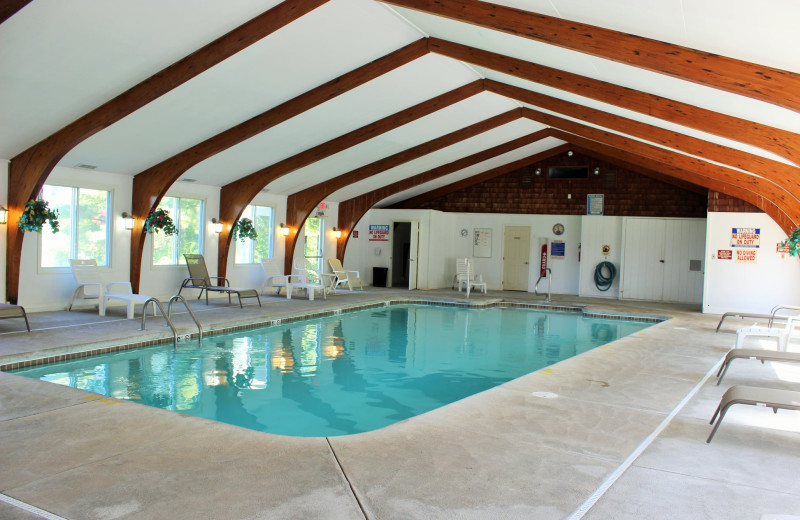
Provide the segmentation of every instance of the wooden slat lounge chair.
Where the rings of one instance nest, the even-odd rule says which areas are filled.
[[[753,359],[761,361],[763,365],[764,361],[781,362],[800,362],[800,353],[775,351],[762,349],[738,349],[734,348],[729,351],[722,366],[720,368],[717,375],[718,378],[717,385],[719,385],[724,377],[732,361],[736,359]]]
[[[28,332],[30,332],[30,328],[29,324],[25,310],[22,306],[4,303],[0,303],[0,319],[13,318],[24,318],[26,326]]]
[[[220,292],[228,295],[229,303],[231,303],[231,294],[236,294],[239,300],[240,308],[243,308],[242,302],[242,298],[257,298],[259,306],[261,306],[260,298],[258,290],[251,288],[236,288],[230,287],[230,283],[228,279],[224,277],[213,277],[209,276],[203,255],[197,254],[184,254],[190,277],[183,281],[178,293],[179,296],[182,290],[187,288],[200,289],[199,299],[205,291],[206,296],[206,305],[208,305],[208,292]],[[213,279],[225,285],[213,285],[211,281]]]
[[[800,392],[796,391],[734,385],[725,392],[709,424],[716,423],[706,442],[710,443],[721,423],[729,407],[738,404],[744,404],[772,408],[775,414],[778,409],[800,410]]]

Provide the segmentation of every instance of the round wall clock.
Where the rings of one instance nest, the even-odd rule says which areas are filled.
[[[561,235],[564,233],[565,229],[564,225],[560,223],[558,223],[554,225],[552,230],[555,235]]]

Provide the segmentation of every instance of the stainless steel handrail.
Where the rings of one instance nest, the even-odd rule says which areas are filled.
[[[171,329],[173,333],[173,341],[175,346],[177,347],[177,331],[174,325],[165,311],[162,304],[157,298],[151,297],[144,302],[142,309],[142,319],[140,331],[146,330],[146,325],[147,307],[148,303],[153,303],[153,311],[155,316],[155,307],[157,306],[168,325]]]
[[[545,301],[548,304],[551,300],[552,273],[551,268],[545,268],[545,273],[549,273],[549,276],[547,276],[548,282],[548,289]],[[546,276],[540,275],[534,287],[534,291],[537,296],[541,296],[538,291],[538,286],[541,280]]]
[[[173,302],[179,300],[184,304],[184,306],[195,323],[198,329],[198,337],[199,341],[202,341],[203,334],[203,330],[201,325],[199,321],[194,313],[183,297],[179,295],[173,295],[168,302],[167,312],[167,316],[171,318],[171,307]]]

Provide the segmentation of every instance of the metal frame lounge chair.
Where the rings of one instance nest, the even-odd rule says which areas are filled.
[[[0,319],[15,318],[24,318],[26,326],[28,332],[30,332],[30,328],[27,316],[25,309],[21,306],[12,304],[0,303]]]
[[[780,362],[800,362],[800,353],[774,351],[762,349],[738,349],[734,348],[728,352],[724,361],[717,374],[718,380],[716,384],[719,385],[724,377],[732,361],[739,359],[753,359],[761,361],[763,365],[764,361]]]
[[[771,309],[770,314],[763,314],[739,312],[727,312],[723,314],[716,328],[715,332],[719,332],[721,326],[726,318],[731,317],[740,317],[743,319],[749,318],[750,319],[764,319],[769,320],[768,325],[770,328],[776,320],[781,321],[786,319],[786,315],[777,314],[780,310],[800,310],[800,307],[789,305],[777,305]]]
[[[105,316],[108,302],[113,299],[124,301],[127,305],[127,319],[134,319],[134,304],[144,304],[151,296],[133,293],[130,282],[113,282],[103,285],[95,259],[70,259],[70,263],[75,280],[78,284],[71,297],[67,310],[71,309],[76,298],[87,299],[98,299],[98,311],[100,316]],[[98,294],[86,293],[86,288],[96,288]]]
[[[259,293],[256,289],[248,288],[236,288],[230,287],[230,283],[228,279],[224,277],[213,277],[209,276],[205,261],[203,255],[199,254],[184,254],[188,270],[190,276],[183,281],[177,295],[180,295],[182,290],[187,288],[200,289],[199,299],[205,291],[206,296],[206,305],[208,305],[208,292],[220,292],[228,295],[229,303],[231,303],[231,294],[236,294],[239,300],[240,308],[243,308],[242,302],[242,298],[257,298],[259,306],[261,306]],[[213,279],[226,285],[212,285],[211,280]]]
[[[728,389],[723,396],[709,424],[716,423],[706,442],[710,443],[721,423],[728,409],[733,405],[742,404],[772,408],[774,413],[779,409],[800,410],[800,392],[795,391],[736,385]]]
[[[338,258],[333,257],[328,258],[328,262],[336,279],[332,291],[335,293],[339,286],[346,285],[351,292],[355,291],[355,286],[363,290],[363,285],[359,271],[351,270],[345,270],[342,265],[341,261]]]

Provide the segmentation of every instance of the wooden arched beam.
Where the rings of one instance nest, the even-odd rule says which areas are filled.
[[[562,100],[514,86],[487,79],[485,85],[487,90],[505,96],[602,127],[705,159],[741,169],[769,180],[783,188],[789,198],[800,205],[800,199],[794,193],[800,193],[800,168],[777,161],[651,125],[578,104]]]
[[[605,144],[557,130],[552,130],[553,136],[569,141],[578,152],[598,155],[616,159],[632,165],[637,165],[652,171],[660,172],[673,178],[680,179],[735,197],[750,203],[767,213],[783,230],[793,229],[796,225],[792,217],[777,204],[769,199],[735,183],[721,180],[681,168],[673,164],[662,162],[622,149],[613,147]]]
[[[329,0],[298,0],[291,2],[284,2],[256,17],[161,71],[85,115],[13,158],[9,168],[8,215],[9,222],[16,222],[21,215],[25,202],[37,196],[51,171],[66,153],[86,139],[210,68],[327,2]],[[19,274],[23,235],[15,225],[7,227],[6,292],[7,300],[16,304],[19,288]],[[141,227],[142,219],[136,224]]]
[[[784,231],[793,229],[800,220],[800,214],[788,210],[769,198],[752,189],[753,184],[758,184],[758,179],[751,179],[751,183],[742,183],[730,178],[720,178],[705,172],[701,172],[672,160],[676,154],[670,152],[663,156],[651,156],[647,147],[634,147],[618,146],[560,130],[552,129],[552,136],[569,142],[582,149],[604,154],[633,164],[705,187],[711,190],[718,191],[750,203],[767,213]]]
[[[0,25],[4,22],[32,1],[33,0],[6,0],[0,4]]]
[[[342,235],[337,241],[337,258],[344,262],[344,254],[351,232],[366,212],[379,202],[393,195],[499,156],[550,136],[550,129],[544,129],[536,132],[427,171],[344,201],[339,204],[337,226],[343,231]],[[495,176],[509,172],[555,154],[561,146],[541,153],[497,167],[491,170]]]
[[[592,99],[708,133],[770,151],[800,165],[800,134],[694,106],[689,104],[606,82],[499,54],[431,37],[430,46],[432,52],[455,59]]]
[[[219,276],[225,276],[229,252],[232,242],[229,228],[241,215],[245,208],[261,190],[271,182],[293,171],[330,156],[454,104],[484,91],[483,80],[477,80],[403,110],[290,157],[228,184],[222,187],[220,197],[220,219],[225,225],[223,231],[220,235],[218,251],[218,268]]]
[[[477,0],[386,0],[387,3],[541,42],[636,67],[766,102],[795,111],[800,111],[800,74],[700,51],[685,47],[621,32]]]
[[[521,117],[520,109],[513,109],[509,111],[397,153],[338,176],[291,195],[287,200],[287,224],[292,231],[286,241],[285,271],[290,272],[293,255],[297,240],[297,233],[313,210],[326,196],[350,184],[360,181],[407,162],[434,152],[508,123]]]
[[[325,83],[183,151],[134,176],[132,213],[137,223],[131,235],[131,280],[134,290],[138,291],[142,259],[146,233],[141,225],[151,209],[155,208],[172,184],[191,167],[216,154],[287,120],[404,65],[428,53],[427,40],[422,39]],[[229,240],[228,236],[219,239]]]
[[[633,139],[530,109],[524,107],[522,110],[526,117],[559,130],[605,144],[620,150],[627,150],[641,156],[667,164],[671,164],[679,168],[745,188],[773,202],[795,222],[800,222],[800,205],[795,202],[793,195],[780,186],[769,180],[690,156],[678,153]],[[553,136],[558,136],[554,131]]]

